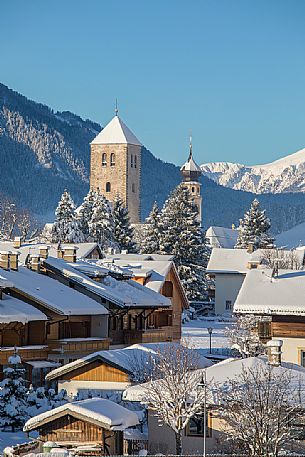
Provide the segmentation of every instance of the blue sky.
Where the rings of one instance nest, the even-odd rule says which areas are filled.
[[[305,146],[305,2],[301,0],[149,0],[45,0],[2,0],[0,15],[0,81],[30,98],[49,105],[56,110],[68,110],[106,125],[113,115],[115,98],[119,100],[120,115],[143,143],[158,157],[177,164],[183,162],[187,154],[189,131],[193,134],[194,153],[198,162],[217,161],[235,161],[248,164],[264,163],[293,152]]]

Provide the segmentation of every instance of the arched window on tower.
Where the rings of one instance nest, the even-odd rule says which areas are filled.
[[[195,193],[195,187],[193,185],[192,189],[192,193]]]
[[[110,166],[115,166],[115,154],[113,153],[111,153],[110,160]]]
[[[131,168],[133,168],[133,155],[131,155]]]
[[[135,193],[135,185],[136,184],[132,183],[132,192]]]
[[[134,168],[137,168],[137,157],[135,154],[134,159]]]
[[[104,153],[102,155],[102,167],[106,167],[107,165],[107,155],[108,154]]]
[[[111,183],[110,182],[106,182],[106,192],[111,192]]]

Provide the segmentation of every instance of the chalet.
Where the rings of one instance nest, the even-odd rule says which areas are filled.
[[[107,266],[111,269],[111,265],[131,271],[133,275],[132,279],[136,282],[144,286],[148,289],[152,290],[170,299],[171,306],[167,316],[163,313],[155,313],[151,318],[150,325],[156,328],[166,325],[166,320],[170,321],[172,329],[174,341],[179,341],[181,337],[181,315],[183,310],[188,308],[189,304],[184,289],[180,280],[173,260],[173,256],[153,254],[154,255],[128,254],[115,254],[113,255],[107,255],[106,258],[98,262],[101,265]]]
[[[34,417],[27,421],[24,427],[24,432],[38,431],[39,435],[38,439],[41,444],[49,442],[55,443],[57,446],[73,450],[77,453],[82,449],[83,453],[89,452],[89,456],[112,455],[123,455],[123,433],[127,428],[136,426],[140,423],[137,414],[110,400],[98,398],[92,398],[86,400],[68,403]]]
[[[34,383],[45,373],[44,369],[50,369],[59,364],[68,362],[99,349],[105,349],[109,348],[108,329],[108,311],[103,305],[54,280],[18,264],[18,255],[9,251],[0,252],[0,306],[3,312],[0,335],[2,339],[2,344],[0,350],[0,367],[5,366],[16,345],[23,363],[28,364],[29,380]],[[9,305],[11,315],[4,316]],[[38,266],[34,261],[33,267]]]
[[[217,386],[218,392],[227,385],[228,379],[233,379],[237,381],[245,371],[259,369],[268,366],[270,362],[266,357],[251,357],[244,359],[229,359],[206,368],[207,396],[206,433],[206,450],[208,454],[221,454],[221,452],[231,455],[227,446],[227,436],[228,426],[218,413],[218,399],[215,395],[213,386]],[[171,455],[175,454],[175,436],[173,431],[166,425],[161,423],[153,411],[148,410],[148,451],[150,455],[156,455],[160,453],[164,455]],[[197,455],[203,452],[204,422],[203,415],[198,414],[189,421],[183,433],[182,440],[182,446],[185,455]],[[145,402],[145,393],[147,388],[149,388],[149,383],[145,384],[135,385],[128,388],[123,394],[124,401]],[[282,365],[273,368],[279,373],[283,370],[291,369],[291,381],[299,385],[299,381],[303,385],[305,382],[305,370],[296,365],[288,363],[282,363]],[[198,384],[202,383],[204,370],[197,370],[193,373],[198,379]],[[289,450],[293,450],[294,442],[292,442]],[[300,420],[300,426],[303,427],[302,420]],[[213,387],[209,392],[209,386]]]
[[[240,314],[248,314],[260,316],[262,320],[259,324],[259,335],[264,342],[270,339],[281,339],[283,343],[282,349],[284,361],[296,363],[305,366],[305,271],[301,270],[279,270],[275,272],[269,269],[250,270],[249,271],[239,293],[234,306],[234,312]]]
[[[137,344],[121,349],[116,349],[105,351],[101,351],[93,353],[53,370],[47,374],[46,379],[49,382],[58,381],[58,389],[65,389],[70,398],[81,397],[85,396],[90,392],[91,395],[97,395],[102,392],[113,391],[122,392],[130,385],[145,379],[150,375],[150,371],[152,360],[156,360],[160,351],[165,350],[169,343],[149,343],[145,344]],[[198,368],[205,368],[212,365],[210,361],[196,352],[196,360],[198,354]]]
[[[177,317],[173,312],[170,299],[151,289],[129,279],[124,279],[124,273],[121,280],[115,279],[113,271],[109,270],[109,274],[105,276],[101,272],[99,280],[91,279],[92,271],[87,272],[90,267],[89,261],[84,271],[83,263],[75,262],[67,262],[62,259],[50,257],[42,260],[42,266],[45,274],[65,284],[103,304],[109,310],[109,335],[112,347],[129,345],[135,343],[140,343],[170,341],[180,340],[181,330],[181,324],[180,313]],[[91,269],[106,270],[102,265],[93,265]],[[126,276],[130,278],[130,273]],[[119,274],[116,270],[115,275]]]

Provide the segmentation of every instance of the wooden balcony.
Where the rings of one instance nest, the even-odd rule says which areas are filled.
[[[108,350],[109,348],[110,339],[107,338],[90,337],[86,338],[68,338],[57,340],[53,340],[48,342],[49,352],[56,353],[64,352],[65,354],[70,353],[72,357],[75,354],[85,355],[102,350]]]
[[[23,361],[34,360],[44,360],[48,358],[48,346],[40,345],[33,345],[29,346],[17,346],[18,353]],[[0,365],[8,365],[8,358],[14,354],[15,348],[13,347],[1,347],[0,352]]]
[[[165,327],[155,329],[135,330],[124,330],[124,344],[129,345],[139,343],[154,343],[172,341],[173,339],[173,329],[169,325]]]

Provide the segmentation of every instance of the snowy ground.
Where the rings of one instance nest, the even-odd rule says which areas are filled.
[[[208,331],[208,327],[212,327],[212,353],[222,354],[226,354],[230,348],[230,344],[224,330],[232,325],[232,319],[224,320],[220,318],[203,318],[185,323],[182,327],[182,336],[188,344],[192,347],[199,349],[201,353],[208,353],[209,349],[210,339]]]

